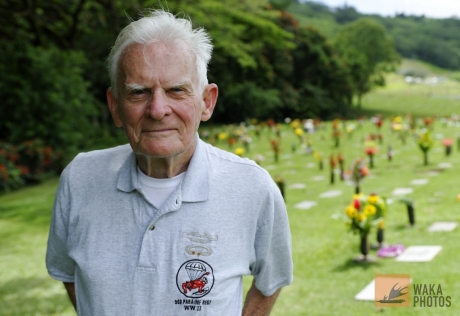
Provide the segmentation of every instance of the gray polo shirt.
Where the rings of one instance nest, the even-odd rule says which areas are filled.
[[[78,155],[62,173],[56,196],[50,228],[46,260],[49,275],[57,280],[75,283],[78,311],[80,315],[190,315],[191,310],[203,315],[240,315],[242,308],[242,276],[252,274],[255,278],[257,288],[265,295],[272,295],[278,288],[292,283],[293,271],[289,226],[284,202],[278,189],[267,172],[251,161],[213,147],[199,140],[183,182],[159,210],[144,198],[136,170],[136,158],[129,145]]]

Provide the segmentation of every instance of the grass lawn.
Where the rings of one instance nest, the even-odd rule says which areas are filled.
[[[355,157],[363,156],[363,139],[368,133],[377,131],[376,127],[367,119],[361,129],[357,128],[350,137],[342,136],[339,148],[335,148],[331,136],[331,126],[328,122],[317,132],[309,136],[314,149],[322,153],[324,161],[324,169],[320,170],[314,157],[305,153],[305,145],[299,147],[297,138],[288,125],[283,125],[280,160],[275,164],[269,141],[275,135],[266,128],[258,139],[251,130],[252,147],[244,156],[253,159],[258,153],[266,157],[261,165],[273,175],[282,175],[286,181],[286,202],[291,226],[295,275],[294,283],[283,290],[274,308],[273,315],[369,315],[382,312],[370,301],[355,301],[354,296],[373,280],[375,274],[410,274],[413,284],[441,284],[443,295],[451,297],[452,307],[429,307],[385,308],[385,315],[460,315],[460,268],[458,270],[460,227],[451,232],[428,233],[427,228],[435,221],[460,221],[460,201],[456,199],[459,193],[460,152],[455,145],[456,136],[460,131],[460,127],[436,121],[433,126],[434,146],[429,153],[429,165],[424,167],[422,155],[414,139],[409,137],[405,145],[390,131],[388,119],[382,126],[383,142],[375,159],[375,166],[360,188],[366,194],[374,192],[394,201],[388,207],[384,242],[391,244],[401,243],[407,247],[413,245],[441,245],[444,249],[429,263],[400,263],[390,258],[378,258],[375,263],[357,264],[353,260],[359,253],[359,237],[347,232],[343,222],[332,218],[333,214],[342,213],[350,201],[354,190],[353,186],[336,178],[335,184],[329,184],[329,155],[341,152],[348,166]],[[51,179],[40,185],[26,188],[0,196],[0,315],[74,315],[73,309],[68,301],[62,284],[48,277],[44,263],[48,227],[57,179]],[[376,91],[364,98],[365,109],[375,113],[391,114],[400,113],[450,115],[453,111],[460,113],[459,102],[448,103],[448,96],[455,95],[459,84],[447,83],[433,87],[432,95],[443,96],[438,98],[423,96],[428,88],[421,86],[408,86],[395,76],[387,88]],[[406,208],[392,192],[397,188],[412,188],[416,211],[416,226],[409,229]],[[446,157],[440,141],[446,137],[454,138],[454,148],[451,156]],[[295,205],[303,201],[313,201],[318,204],[309,209],[298,209]],[[392,146],[394,153],[393,161],[387,161],[386,154],[388,144]],[[337,196],[327,198],[320,195],[329,191],[337,191]],[[415,179],[425,179],[426,184],[412,184]],[[233,151],[227,144],[223,142],[216,146]],[[245,288],[250,287],[250,277],[245,277]],[[297,145],[295,151],[291,150],[293,143]]]

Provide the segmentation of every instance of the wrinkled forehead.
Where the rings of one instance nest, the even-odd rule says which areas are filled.
[[[169,58],[175,61],[175,64],[182,64],[188,71],[192,71],[193,78],[196,79],[197,68],[196,65],[196,57],[191,50],[190,47],[180,40],[176,40],[172,42],[165,42],[153,41],[146,44],[141,44],[135,43],[127,47],[123,52],[120,59],[119,70],[120,68],[118,79],[124,79],[128,67],[133,67],[133,60],[142,60],[145,67],[151,66],[155,62]]]

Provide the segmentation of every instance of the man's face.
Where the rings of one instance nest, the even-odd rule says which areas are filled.
[[[117,78],[118,98],[114,97],[109,88],[107,95],[110,110],[116,126],[123,127],[135,153],[151,157],[163,158],[162,157],[191,156],[196,146],[196,134],[200,121],[208,120],[211,116],[217,97],[217,85],[209,84],[203,91],[198,87],[194,60],[186,46],[180,43],[174,44],[166,44],[159,41],[145,46],[135,44],[129,47],[122,56],[119,69],[119,77]]]

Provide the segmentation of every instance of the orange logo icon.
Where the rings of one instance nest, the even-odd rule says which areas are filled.
[[[410,306],[410,275],[406,274],[379,274],[375,276],[375,307],[406,307]]]

